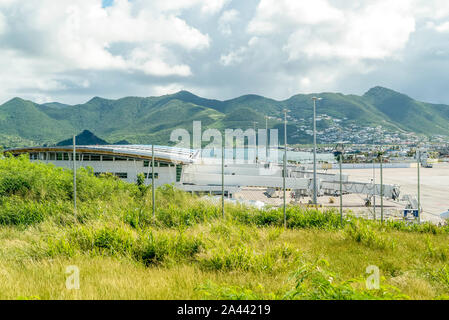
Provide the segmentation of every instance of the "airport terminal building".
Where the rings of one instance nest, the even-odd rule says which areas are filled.
[[[222,182],[224,194],[230,197],[245,187],[273,189],[279,189],[284,187],[284,169],[282,163],[278,162],[247,161],[237,162],[226,158],[222,167],[221,156],[215,152],[215,157],[205,157],[201,150],[188,149],[165,146],[154,146],[154,173],[152,169],[153,154],[152,145],[98,145],[82,146],[76,146],[75,159],[73,159],[73,146],[35,147],[10,149],[5,151],[14,155],[29,154],[30,160],[53,164],[58,167],[72,169],[75,163],[77,168],[82,167],[91,167],[95,175],[110,173],[129,183],[136,183],[138,174],[144,174],[146,184],[152,184],[154,174],[155,187],[171,183],[180,189],[191,192],[197,192],[213,194],[222,194]],[[288,162],[285,173],[285,188],[295,191],[298,196],[310,196],[313,186],[313,174],[303,166]],[[338,183],[340,176],[336,174],[330,174],[319,172],[317,176],[317,187],[319,194],[333,194],[341,188]],[[342,175],[343,192],[371,194],[380,194],[380,185],[367,184],[348,181],[348,175]],[[384,185],[385,197],[396,198],[399,191],[398,187],[394,185]]]

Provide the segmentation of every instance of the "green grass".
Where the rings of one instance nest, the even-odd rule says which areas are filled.
[[[332,210],[319,211],[291,206],[287,211],[287,229],[283,229],[283,211],[275,208],[260,210],[239,205],[227,205],[225,219],[213,202],[177,190],[170,186],[158,187],[156,218],[152,216],[151,189],[124,183],[110,176],[95,177],[90,170],[79,170],[78,210],[75,215],[72,206],[71,172],[42,164],[30,163],[26,158],[6,158],[0,161],[0,299],[444,299],[449,297],[449,272],[447,267],[449,256],[449,229],[428,224],[409,225],[399,222],[387,222],[382,225],[378,222],[361,220],[348,215],[341,224],[339,216]],[[66,290],[66,267],[76,265],[80,271],[80,290]],[[365,283],[368,276],[365,269],[371,265],[379,266],[381,276],[380,289],[368,290]]]

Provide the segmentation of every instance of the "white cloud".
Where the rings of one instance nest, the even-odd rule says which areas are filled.
[[[432,22],[427,23],[427,27],[436,31],[440,33],[445,33],[449,32],[449,21],[444,22],[439,24],[434,24],[436,23]]]
[[[170,83],[172,84],[158,86],[154,86],[152,89],[152,94],[156,96],[171,94],[178,92],[184,89],[183,85],[178,83]]]
[[[6,27],[7,27],[4,15],[0,12],[0,35],[6,31]]]
[[[235,50],[221,57],[221,63],[226,66],[250,64],[253,69],[262,68],[270,69],[270,79],[277,79],[277,83],[289,94],[294,94],[300,91],[307,92],[325,90],[339,86],[343,79],[355,74],[365,74],[375,71],[380,62],[391,60],[402,61],[410,38],[415,31],[418,19],[428,19],[424,10],[418,10],[417,0],[369,0],[348,2],[325,0],[310,1],[300,0],[260,0],[255,14],[246,28],[249,37],[257,36],[257,45],[248,41],[248,45],[240,47],[245,49]]]
[[[309,25],[324,24],[343,20],[343,12],[332,6],[325,0],[304,1],[290,0],[261,0],[258,5],[255,18],[248,24],[248,31],[252,34],[272,34],[292,27],[295,28],[301,25]]]
[[[284,47],[290,60],[301,59],[305,57],[312,59],[320,58],[371,59],[383,59],[391,56],[402,50],[408,41],[410,35],[415,29],[415,20],[410,7],[409,1],[397,0],[393,2],[385,0],[377,1],[366,1],[361,5],[354,5],[344,10],[332,6],[325,0],[314,1],[312,6],[309,1],[279,0],[262,0],[259,5],[256,16],[250,23],[248,28],[249,34],[256,34],[269,35],[274,33],[278,36],[279,32],[290,33]]]
[[[220,58],[220,62],[223,66],[227,66],[236,65],[242,63],[246,59],[247,59],[249,54],[253,53],[258,50],[263,49],[263,44],[261,45],[258,37],[252,37],[248,42],[248,46],[243,46],[235,50],[232,50],[226,54],[222,54]]]
[[[242,62],[247,51],[248,51],[247,47],[242,47],[240,48],[223,55],[220,58],[220,63],[225,66],[228,66],[238,64]]]
[[[225,5],[230,1],[228,0],[178,0],[174,1],[160,0],[154,0],[150,1],[144,0],[136,0],[140,8],[141,7],[146,7],[150,6],[157,11],[168,12],[178,11],[192,8],[199,7],[203,14],[215,14],[222,10]]]
[[[232,33],[231,24],[232,24],[238,20],[239,13],[236,9],[232,9],[230,10],[224,11],[220,18],[218,22],[218,27],[221,33],[229,37]]]
[[[111,95],[116,97],[194,89],[196,93],[215,98],[231,98],[250,91],[280,99],[294,93],[348,88],[349,93],[354,85],[359,88],[377,85],[370,77],[375,74],[382,74],[389,79],[399,79],[420,67],[420,77],[430,68],[439,72],[448,71],[439,66],[447,61],[449,24],[449,1],[445,0],[270,0],[248,1],[214,0],[115,0],[112,6],[102,9],[101,0],[40,0],[0,0],[0,100],[6,100],[15,95],[23,97],[60,100],[70,96],[71,101],[85,100],[94,95]],[[354,80],[363,77],[365,82]]]
[[[415,16],[420,19],[425,18],[425,19],[438,20],[447,17],[449,14],[449,2],[446,0],[410,0],[411,5],[412,5]]]
[[[225,5],[225,4],[229,2],[229,0],[206,0],[208,1],[203,1],[202,8],[202,12],[205,13],[210,14],[214,14],[220,11]]]
[[[11,63],[6,64],[2,70],[2,78],[11,77],[23,85],[19,85],[13,81],[0,81],[4,93],[0,92],[0,97],[19,88],[40,91],[51,91],[70,89],[65,85],[57,85],[54,79],[65,73],[74,72],[78,70],[99,71],[120,71],[128,73],[139,73],[160,77],[174,76],[187,77],[193,75],[190,66],[183,61],[182,53],[205,50],[210,46],[210,37],[188,23],[179,16],[182,10],[195,7],[203,13],[211,14],[219,11],[226,4],[225,0],[201,1],[139,1],[115,0],[112,6],[103,9],[100,0],[79,0],[75,2],[68,0],[46,0],[36,1],[0,0],[0,60],[4,60],[12,57]],[[34,83],[27,80],[23,84],[23,79],[40,79]],[[23,73],[17,74],[19,68]]]

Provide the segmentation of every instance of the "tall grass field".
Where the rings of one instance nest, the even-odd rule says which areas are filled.
[[[317,210],[291,206],[287,210],[287,229],[283,225],[283,210],[278,208],[259,209],[226,203],[224,218],[218,205],[209,199],[185,193],[167,185],[156,190],[156,217],[152,214],[151,189],[143,185],[127,184],[110,175],[96,176],[86,168],[77,172],[77,211],[73,207],[73,176],[71,171],[40,163],[32,163],[25,157],[5,157],[0,160],[0,299],[314,299],[449,299],[449,227],[428,224],[408,225],[402,222],[376,222],[354,218],[348,213],[342,223],[336,210]],[[374,274],[366,272],[374,267],[379,269],[378,286],[368,285]],[[70,286],[76,275],[75,286]]]

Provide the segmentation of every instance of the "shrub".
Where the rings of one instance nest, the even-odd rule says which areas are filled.
[[[121,227],[109,227],[108,226],[97,229],[90,227],[81,227],[75,228],[68,234],[68,242],[78,247],[83,252],[89,252],[102,255],[128,255],[132,253],[134,243],[134,239],[131,233],[127,230]]]
[[[198,253],[199,253],[203,245],[201,239],[192,237],[187,237],[182,234],[175,236],[160,235],[156,237],[151,231],[148,235],[140,238],[139,242],[134,251],[134,255],[135,259],[147,265],[157,264],[170,259],[174,261],[178,261],[184,259],[189,259]]]
[[[428,273],[431,279],[442,284],[443,285],[448,289],[449,289],[449,270],[447,266],[446,265],[441,268],[436,270],[430,270]]]
[[[0,196],[8,196],[16,194],[20,194],[25,195],[31,188],[31,183],[24,177],[20,175],[15,175],[7,174],[2,177],[0,181]]]
[[[392,286],[382,286],[378,289],[369,290],[365,288],[365,284],[363,279],[351,279],[346,281],[340,282],[336,280],[336,275],[326,270],[329,264],[326,260],[318,260],[313,263],[306,263],[300,267],[291,275],[291,279],[295,281],[295,287],[284,295],[284,299],[330,300],[355,300],[392,299],[408,299],[408,297],[402,294],[399,289]]]
[[[341,220],[340,216],[336,214],[335,210],[328,210],[322,211],[314,209],[305,209],[298,206],[291,206],[286,209],[287,226],[288,228],[295,229],[314,228],[326,230],[333,230],[341,228]],[[284,226],[284,221],[283,210],[278,208],[276,209],[251,209],[240,207],[239,210],[232,210],[231,216],[235,221],[246,224],[254,224],[258,226]]]
[[[49,205],[38,203],[32,201],[22,200],[19,198],[8,198],[0,200],[0,225],[5,225],[26,226],[41,222],[50,214]]]
[[[151,213],[147,210],[141,207],[138,207],[134,208],[127,208],[124,213],[123,218],[124,222],[128,224],[132,227],[138,229],[140,229],[150,225],[153,223],[153,218],[152,213]]]
[[[435,248],[430,239],[431,238],[427,238],[426,241],[426,252],[428,257],[434,260],[438,260],[444,262],[446,262],[448,258],[449,254],[448,249],[443,247],[437,247]]]
[[[269,272],[287,267],[297,260],[297,256],[291,248],[287,245],[282,245],[271,248],[262,252],[255,252],[241,246],[230,248],[225,248],[221,247],[213,251],[210,256],[202,257],[199,261],[201,267],[207,270],[222,271],[230,271],[234,270],[258,272]]]
[[[380,235],[369,225],[363,223],[357,220],[356,223],[350,224],[346,227],[345,232],[347,238],[367,246],[373,248],[384,249],[391,245],[394,249],[394,242],[390,242],[385,238]]]
[[[47,255],[51,257],[61,256],[59,255],[70,257],[74,256],[76,251],[72,243],[65,239],[61,239],[55,240],[51,238],[47,240]]]
[[[215,219],[220,216],[220,209],[204,201],[196,200],[192,200],[191,202],[181,206],[171,204],[166,207],[159,208],[156,213],[156,224],[163,227],[173,228],[174,227],[185,227],[192,226],[196,224]]]

